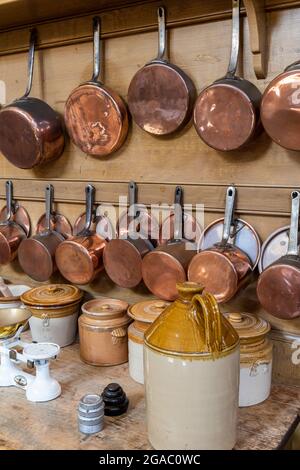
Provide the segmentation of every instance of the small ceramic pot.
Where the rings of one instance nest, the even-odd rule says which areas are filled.
[[[128,315],[135,320],[128,328],[128,339],[129,361],[129,374],[133,380],[144,385],[143,347],[144,339],[144,334],[151,324],[164,310],[170,303],[154,299],[149,301],[144,301],[131,305],[128,309]]]
[[[77,331],[77,322],[80,304],[83,294],[83,292],[75,286],[62,284],[49,284],[51,285],[41,286],[24,293],[21,297],[22,302],[28,307],[32,314],[29,321],[33,341],[40,342],[52,342],[58,344],[61,348],[73,343],[75,339]]]
[[[87,302],[82,305],[82,314],[79,319],[80,357],[86,363],[98,366],[110,366],[124,363],[128,361],[128,339],[127,330],[131,320],[127,315],[128,304],[120,300],[104,298],[98,298]]]
[[[225,315],[237,332],[240,338],[240,376],[239,399],[239,406],[244,407],[254,405],[262,402],[269,397],[271,389],[272,367],[272,344],[267,336],[270,330],[270,325],[267,321],[249,313],[226,313]]]

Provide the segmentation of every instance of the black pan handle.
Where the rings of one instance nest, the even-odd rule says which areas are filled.
[[[160,6],[157,10],[158,22],[158,54],[156,60],[165,61],[167,61],[168,57],[167,56],[166,35],[166,23],[165,19],[166,15],[164,7]]]
[[[232,31],[231,46],[231,50],[230,59],[227,71],[226,78],[234,78],[235,76],[238,62],[240,42],[240,0],[232,0]]]
[[[177,186],[175,189],[174,208],[174,241],[178,241],[182,240],[182,235],[183,217],[182,202],[183,194],[183,190],[181,186]]]
[[[287,255],[298,255],[298,238],[299,216],[299,211],[300,195],[300,191],[292,191],[291,196],[291,211],[290,228],[289,235],[288,248]]]
[[[95,199],[95,188],[92,184],[88,184],[85,189],[86,199],[86,215],[85,226],[83,230],[80,234],[81,235],[84,233],[89,233],[92,222]]]
[[[92,82],[94,82],[98,83],[100,79],[101,71],[101,59],[100,55],[101,47],[101,20],[99,16],[95,16],[93,19],[93,75],[91,79]]]
[[[6,221],[9,222],[12,220],[14,212],[13,192],[13,184],[11,180],[7,180],[9,181],[6,181],[6,210],[7,212]]]
[[[31,91],[33,78],[34,62],[34,58],[35,50],[37,39],[37,29],[35,28],[30,31],[30,43],[28,57],[28,72],[27,87],[25,93],[22,98],[24,98],[28,97]]]
[[[45,213],[46,217],[45,230],[50,232],[51,228],[51,222],[53,211],[53,210],[54,188],[52,184],[47,184],[46,188],[45,189],[45,204],[46,211]]]

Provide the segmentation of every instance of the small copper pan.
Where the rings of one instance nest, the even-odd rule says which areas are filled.
[[[122,99],[116,92],[105,86],[99,81],[100,73],[100,18],[95,16],[93,20],[94,42],[94,68],[93,75],[90,81],[82,84],[73,90],[67,100],[65,106],[65,122],[70,136],[72,140],[84,153],[98,157],[105,157],[119,149],[124,142],[128,132],[128,115],[125,103]]]
[[[103,258],[105,270],[112,281],[116,284],[122,287],[132,288],[137,286],[142,281],[142,260],[145,255],[154,248],[153,242],[149,238],[149,234],[137,229],[141,224],[138,211],[136,209],[136,201],[137,187],[135,182],[131,181],[128,188],[129,192],[129,208],[127,214],[127,221],[126,230],[122,221],[119,220],[119,239],[112,240],[105,248]]]
[[[58,232],[58,226],[55,231],[51,227],[51,218],[53,202],[54,189],[52,185],[48,184],[45,190],[46,210],[45,229],[32,237],[21,242],[18,252],[18,258],[21,266],[25,273],[33,279],[40,282],[47,281],[56,270],[55,257],[56,248],[65,240],[64,234]]]
[[[227,189],[224,221],[222,238],[221,242],[206,250],[200,252],[192,259],[188,268],[188,277],[189,281],[196,282],[205,286],[205,290],[213,294],[216,298],[218,302],[225,302],[231,299],[236,293],[247,274],[252,271],[252,265],[251,261],[246,253],[236,246],[228,242],[233,221],[235,200],[236,190],[234,186],[229,186]]]
[[[196,102],[194,110],[194,124],[197,131],[202,140],[208,145],[216,150],[227,151],[238,149],[244,146],[255,137],[260,128],[260,122],[259,111],[261,98],[261,94],[257,87],[249,81],[236,76],[236,72],[238,60],[240,40],[240,0],[232,0],[232,34],[231,55],[229,65],[226,76],[218,80],[203,90],[200,94]]]
[[[196,252],[195,245],[191,244],[188,240],[182,238],[183,217],[182,198],[182,188],[178,185],[175,190],[174,213],[174,239],[170,240],[166,245],[162,245],[150,252],[143,258],[142,267],[143,280],[150,291],[159,298],[170,301],[175,300],[178,296],[178,292],[176,288],[176,283],[187,281],[186,271],[190,261]]]
[[[62,275],[69,281],[73,283],[82,285],[92,282],[95,278],[103,269],[103,265],[102,258],[104,249],[106,245],[106,241],[94,231],[91,230],[95,192],[95,188],[91,185],[87,185],[86,190],[86,220],[84,228],[77,236],[63,242],[58,248],[55,255],[57,267]]]
[[[6,219],[0,222],[0,264],[3,265],[7,264],[15,258],[21,242],[28,237],[30,230],[30,220],[28,215],[24,208],[17,206],[13,199],[13,186],[12,181],[6,181],[6,207],[1,211],[1,215]]]
[[[299,207],[300,199],[300,193],[294,190],[291,194],[291,219],[287,254],[276,261],[268,267],[260,274],[257,285],[257,293],[260,303],[267,312],[279,318],[286,319],[296,318],[300,316],[300,258],[298,248]]]
[[[162,6],[158,8],[159,44],[158,56],[147,64],[135,74],[130,84],[128,91],[128,103],[130,111],[136,124],[144,130],[151,134],[158,135],[165,135],[170,134],[185,126],[191,117],[194,103],[196,96],[196,89],[191,79],[178,67],[168,62],[166,46],[165,10]]]
[[[32,85],[35,47],[37,31],[32,29],[30,37],[30,44],[28,64],[28,81],[26,90],[24,96],[16,100],[12,103],[2,108],[0,112],[0,151],[11,163],[20,168],[27,169],[32,168],[40,164],[52,161],[57,158],[62,154],[64,146],[64,134],[62,125],[62,121],[58,113],[51,108],[48,104],[37,98],[29,97]]]

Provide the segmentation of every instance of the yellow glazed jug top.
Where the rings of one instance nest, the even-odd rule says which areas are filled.
[[[215,299],[211,294],[207,293],[203,294],[204,287],[196,283],[189,282],[177,283],[177,289],[180,297],[163,311],[163,312],[146,331],[144,341],[146,346],[163,354],[185,357],[192,357],[202,359],[209,357],[214,358],[225,355],[238,346],[239,342],[239,337],[237,333],[226,318],[221,314]]]

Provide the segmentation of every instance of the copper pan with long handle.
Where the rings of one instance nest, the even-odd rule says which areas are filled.
[[[61,274],[71,283],[83,285],[92,282],[103,269],[103,255],[104,249],[107,243],[106,240],[96,233],[91,227],[93,215],[93,210],[95,195],[95,188],[90,184],[86,186],[86,218],[85,225],[81,232],[76,236],[65,241],[60,245],[56,251],[55,257],[57,266]]]
[[[72,141],[85,153],[97,157],[107,157],[121,147],[127,136],[129,124],[126,106],[121,97],[113,90],[104,85],[100,80],[101,69],[100,64],[100,34],[101,26],[99,17],[93,17],[93,24],[94,50],[94,68],[91,80],[80,85],[71,92],[66,102],[64,116],[67,129]]]
[[[263,308],[270,314],[283,319],[292,319],[300,316],[300,259],[298,245],[298,237],[299,217],[300,191],[293,191],[291,194],[291,218],[287,253],[268,267],[260,274],[257,285],[257,296]]]
[[[154,135],[168,135],[184,127],[188,122],[192,115],[193,107],[196,96],[196,89],[191,79],[178,67],[168,61],[166,43],[165,10],[163,7],[159,7],[157,11],[158,16],[159,38],[159,45],[157,57],[149,62],[135,74],[130,84],[128,91],[128,103],[130,111],[136,124],[145,131]]]
[[[32,168],[43,163],[49,162],[57,158],[62,154],[64,146],[64,135],[62,121],[58,113],[54,110],[45,102],[37,98],[31,97],[29,95],[31,91],[33,75],[35,46],[36,42],[37,32],[33,29],[30,35],[30,45],[28,63],[28,81],[26,90],[24,95],[10,104],[1,109],[0,114],[0,151],[11,163],[20,168],[27,169]]]
[[[188,268],[188,277],[189,281],[196,282],[204,286],[206,291],[212,293],[219,302],[225,302],[231,299],[236,293],[247,274],[252,271],[252,266],[251,261],[246,253],[235,245],[228,242],[230,237],[230,233],[233,222],[235,201],[236,189],[234,186],[228,186],[226,193],[225,213],[222,238],[221,242],[216,244],[209,249],[201,251],[192,259]]]
[[[225,151],[230,151],[242,148],[252,140],[256,136],[260,129],[260,115],[259,111],[261,98],[261,94],[257,87],[249,81],[236,75],[238,61],[240,41],[240,0],[232,0],[232,39],[230,60],[227,72],[225,76],[203,90],[197,99],[194,110],[194,125],[201,139],[208,145],[216,150]]]

